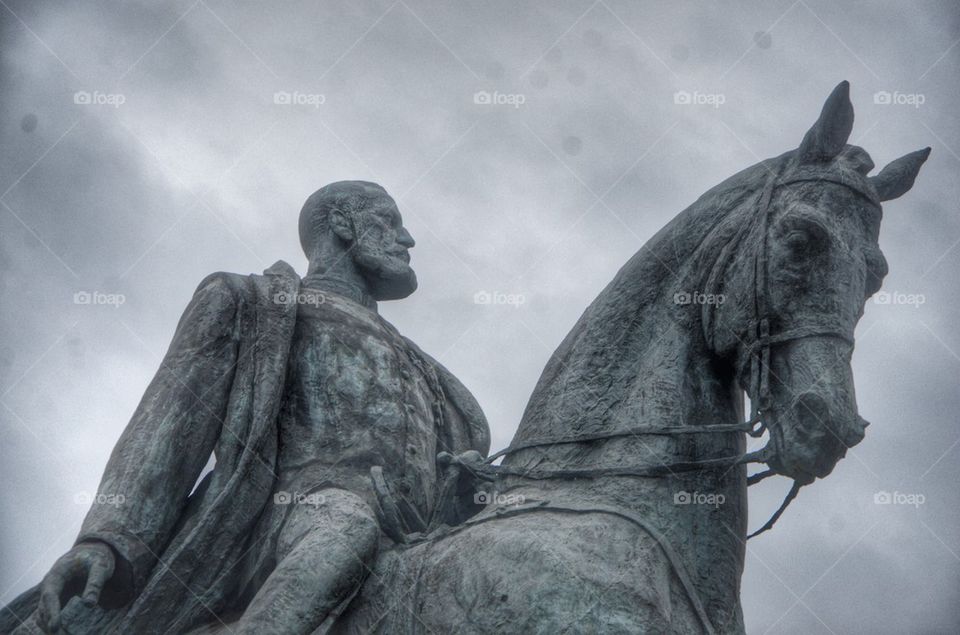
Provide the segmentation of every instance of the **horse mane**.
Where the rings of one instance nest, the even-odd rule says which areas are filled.
[[[869,223],[879,223],[879,206],[874,189],[865,175],[874,166],[868,154],[858,146],[847,145],[832,161],[813,167],[797,163],[798,151],[790,151],[746,168],[708,190],[667,224],[633,255],[587,308],[549,360],[526,407],[514,443],[518,443],[564,430],[569,433],[594,433],[603,431],[611,412],[626,399],[644,352],[655,345],[673,321],[682,333],[700,333],[705,350],[712,349],[713,307],[705,304],[702,311],[678,311],[671,305],[676,293],[721,293],[724,270],[732,257],[744,250],[754,250],[762,241],[744,239],[755,228],[760,196],[768,184],[779,180],[819,182],[826,181],[847,185],[875,204]],[[886,272],[881,258],[872,258],[879,276]]]

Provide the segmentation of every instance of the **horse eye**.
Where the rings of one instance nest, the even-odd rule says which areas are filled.
[[[783,239],[783,244],[791,255],[799,257],[815,254],[825,249],[829,239],[826,230],[817,223],[808,222],[803,224],[798,223],[788,228]]]
[[[787,235],[784,242],[791,251],[800,251],[806,248],[810,240],[810,236],[806,231],[795,229]]]

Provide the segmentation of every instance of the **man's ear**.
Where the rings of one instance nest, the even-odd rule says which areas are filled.
[[[342,210],[335,208],[330,212],[329,219],[329,224],[334,234],[347,243],[352,243],[355,237],[353,225]]]

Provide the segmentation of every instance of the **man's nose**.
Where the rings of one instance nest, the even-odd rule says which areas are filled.
[[[397,241],[398,243],[407,248],[411,248],[415,246],[415,241],[406,228],[401,228]]]

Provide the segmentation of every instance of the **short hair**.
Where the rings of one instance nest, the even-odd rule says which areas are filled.
[[[338,181],[322,187],[307,198],[301,210],[299,218],[299,234],[301,245],[307,257],[311,257],[317,237],[329,230],[329,213],[336,208],[349,214],[363,210],[369,199],[380,196],[388,196],[384,188],[376,183],[361,181]]]

